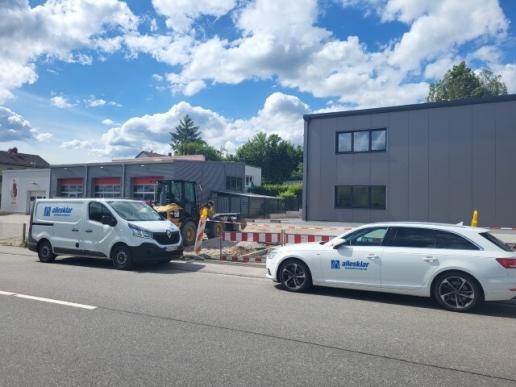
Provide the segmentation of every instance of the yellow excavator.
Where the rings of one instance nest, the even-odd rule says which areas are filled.
[[[169,220],[175,224],[181,231],[184,246],[189,246],[195,243],[196,232],[200,214],[203,209],[206,209],[208,213],[208,219],[206,225],[205,232],[208,238],[212,238],[219,237],[223,231],[238,231],[240,223],[240,214],[236,213],[226,213],[216,214],[212,200],[202,205],[198,205],[196,190],[197,185],[195,182],[182,180],[159,180],[156,185],[155,200],[153,204],[154,209],[164,218]],[[245,223],[241,228],[245,228]]]

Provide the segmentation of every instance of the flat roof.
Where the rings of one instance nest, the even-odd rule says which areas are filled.
[[[490,103],[494,103],[512,101],[516,101],[516,94],[506,94],[508,95],[485,97],[475,97],[451,101],[423,103],[385,107],[351,110],[322,113],[305,114],[303,117],[305,121],[309,121],[315,118],[330,118],[351,116],[358,115],[375,114],[415,110],[439,108]]]
[[[169,164],[185,162],[204,163],[211,162],[222,163],[226,163],[245,164],[239,161],[226,161],[196,160],[183,160],[173,159],[175,160],[166,159],[142,158],[137,159],[117,160],[104,162],[82,163],[58,164],[54,164],[50,165],[50,168],[70,168],[74,167],[105,166],[137,165],[160,164]]]

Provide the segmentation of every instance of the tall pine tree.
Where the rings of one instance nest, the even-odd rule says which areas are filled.
[[[195,125],[194,121],[188,116],[190,115],[185,115],[183,119],[179,123],[176,127],[174,132],[170,132],[171,137],[171,141],[170,145],[174,152],[178,151],[182,145],[189,143],[200,143],[204,144],[204,142],[201,138],[201,135],[199,131],[199,127]]]

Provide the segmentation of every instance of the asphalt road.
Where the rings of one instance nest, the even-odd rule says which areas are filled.
[[[162,266],[143,266],[132,272],[114,271],[107,261],[69,258],[59,260],[54,264],[40,264],[33,254],[25,250],[0,247],[0,293],[0,331],[0,386],[53,385],[412,385],[516,386],[516,302],[486,304],[474,314],[459,314],[443,311],[424,299],[383,294],[331,289],[317,289],[307,294],[292,294],[280,290],[262,276],[264,268],[214,263],[175,263]],[[93,309],[26,299],[23,294],[87,305]]]

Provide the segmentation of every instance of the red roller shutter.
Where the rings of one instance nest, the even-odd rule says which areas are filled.
[[[62,185],[82,185],[83,183],[83,178],[65,178],[63,179],[59,179],[59,184]]]
[[[94,185],[115,185],[120,184],[120,178],[118,177],[109,177],[105,178],[98,178],[94,179]]]

